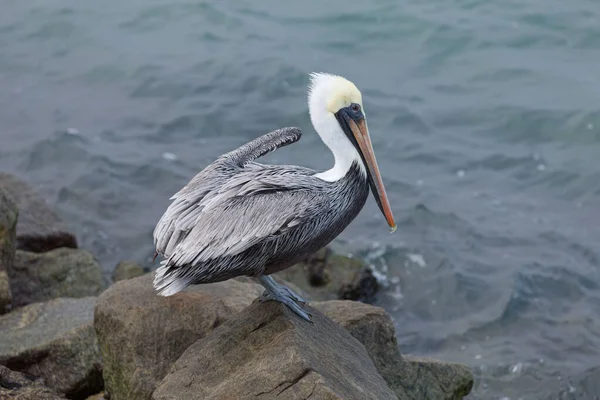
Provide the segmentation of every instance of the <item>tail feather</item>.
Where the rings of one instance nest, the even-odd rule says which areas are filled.
[[[171,296],[185,289],[190,284],[186,280],[177,275],[177,269],[167,265],[168,260],[162,260],[159,267],[156,271],[153,283],[155,288],[160,296]]]

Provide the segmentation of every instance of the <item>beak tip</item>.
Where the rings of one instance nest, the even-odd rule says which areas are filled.
[[[397,229],[397,225],[395,223],[394,225],[390,227],[390,234],[394,233]]]

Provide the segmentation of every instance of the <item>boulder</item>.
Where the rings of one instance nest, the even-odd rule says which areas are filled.
[[[95,312],[95,326],[104,362],[105,391],[110,394],[111,400],[131,400],[150,399],[157,385],[168,372],[172,365],[189,346],[206,335],[233,315],[241,311],[262,293],[263,289],[258,284],[236,280],[190,287],[185,291],[169,297],[158,296],[152,285],[154,273],[150,273],[143,276],[117,282],[99,297]]]
[[[29,185],[10,174],[0,173],[0,191],[9,199],[16,204],[19,210],[19,219],[17,227],[17,248],[23,250],[34,252],[42,252],[61,247],[77,248],[77,241],[74,235],[68,232],[66,226],[61,220],[50,208],[38,192]]]
[[[46,386],[39,380],[21,373],[13,371],[5,367],[0,365],[0,399],[7,400],[66,400],[66,398],[58,394]]]
[[[293,283],[303,291],[308,294],[310,299],[317,301],[335,300],[340,299],[353,300],[370,303],[379,289],[379,285],[369,266],[360,259],[348,257],[340,254],[336,254],[330,249],[326,247],[307,257],[304,261],[273,275],[277,279]]]
[[[471,391],[474,381],[471,371],[464,365],[411,357],[407,356],[403,357],[400,353],[393,323],[390,316],[382,308],[360,303],[348,301],[330,301],[319,303],[312,305],[319,310],[329,318],[343,327],[354,337],[363,344],[374,363],[378,371],[400,400],[448,400],[461,399]]]
[[[398,369],[396,373],[396,378],[390,382],[396,387],[401,386],[406,394],[406,399],[423,400],[458,400],[462,399],[469,394],[472,389],[474,383],[474,379],[472,373],[465,365],[440,361],[426,358],[410,356],[405,356],[402,362],[396,364]]]
[[[17,219],[18,211],[15,204],[11,201],[0,191],[0,314],[7,312],[10,308],[12,297],[7,272],[12,266],[14,261]]]
[[[112,274],[112,281],[117,282],[123,280],[129,279],[144,275],[146,273],[142,267],[134,261],[129,260],[125,260],[119,262],[115,267]]]
[[[156,400],[202,399],[207,400],[236,399],[316,399],[375,400],[398,399],[379,374],[363,345],[345,330],[318,311],[307,306],[313,316],[313,324],[302,320],[280,303],[269,301],[264,303],[255,303],[220,326],[207,336],[191,345],[178,360],[151,397]]]
[[[104,360],[104,375],[107,392],[112,400],[129,399],[150,399],[157,386],[167,385],[166,375],[184,352],[193,351],[192,359],[202,353],[213,345],[200,345],[206,340],[216,340],[219,347],[242,346],[239,352],[222,354],[210,353],[201,359],[215,364],[187,365],[198,386],[243,389],[242,380],[250,389],[259,384],[266,384],[254,394],[266,391],[260,395],[266,399],[290,386],[280,398],[305,398],[319,381],[319,391],[313,392],[313,398],[327,398],[325,394],[330,390],[345,398],[351,398],[337,392],[337,386],[328,386],[334,376],[323,371],[324,365],[312,365],[313,354],[321,354],[328,359],[330,350],[300,341],[342,341],[336,332],[329,337],[329,330],[337,332],[339,328],[319,326],[315,337],[304,332],[302,324],[295,334],[296,323],[305,322],[292,315],[290,323],[287,307],[268,318],[254,308],[268,307],[275,302],[249,306],[265,290],[248,278],[238,278],[220,283],[192,286],[185,291],[169,297],[158,296],[152,286],[154,273],[140,277],[118,282],[101,295],[96,307],[95,324]],[[343,340],[351,339],[350,343],[361,342],[379,379],[383,380],[399,399],[460,399],[469,392],[473,383],[473,376],[467,368],[461,365],[404,357],[399,352],[394,326],[389,315],[381,308],[353,301],[327,301],[310,304],[336,324],[347,331]],[[235,392],[200,392],[190,397],[200,387],[192,386],[193,390],[177,389],[171,397],[166,389],[156,394],[155,398],[204,398],[211,399],[246,398]],[[265,323],[257,329],[265,338],[263,343],[251,332],[230,332],[214,339],[215,328],[243,318],[250,318],[248,324],[255,324],[254,318]],[[277,352],[289,345],[289,358],[269,352],[267,344],[281,339],[283,344]],[[271,381],[261,381],[269,369],[279,371]],[[202,377],[207,371],[214,371],[224,374],[222,378],[216,376]],[[252,365],[262,367],[260,375],[252,376]],[[310,371],[307,376],[301,376],[307,364]],[[276,389],[286,379],[288,383]],[[271,364],[263,363],[261,356]],[[227,346],[219,341],[228,341]],[[346,385],[350,381],[339,381]]]
[[[37,303],[26,306],[0,317],[0,364],[13,370],[26,373],[36,377],[43,378],[46,385],[59,393],[64,393],[68,398],[79,399],[102,390],[101,360],[93,325],[94,296],[79,299],[65,298],[52,300],[44,303]]]
[[[60,297],[75,297],[96,296],[101,293],[104,287],[104,283],[100,267],[92,254],[86,250],[80,249],[61,248],[42,253],[34,253],[17,250],[12,268],[8,272],[13,298],[13,306],[20,306],[36,302],[44,301]]]

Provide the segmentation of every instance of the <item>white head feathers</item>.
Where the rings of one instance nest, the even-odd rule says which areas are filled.
[[[308,103],[311,122],[323,141],[331,150],[335,158],[335,166],[331,169],[315,176],[328,181],[335,181],[344,176],[354,161],[359,161],[359,165],[364,168],[359,154],[343,131],[334,115],[341,109],[355,103],[360,104],[364,112],[362,105],[362,95],[356,86],[350,81],[343,77],[325,73],[310,73],[311,80],[308,90]]]
[[[355,84],[343,77],[326,73],[310,73],[311,78],[308,90],[309,111],[312,111],[313,105],[317,108],[325,109],[331,113],[335,113],[344,107],[348,106],[352,103],[359,103],[362,107],[362,96]]]

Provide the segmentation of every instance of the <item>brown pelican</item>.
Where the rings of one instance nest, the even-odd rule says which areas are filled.
[[[298,141],[302,135],[300,129],[292,127],[275,130],[217,158],[171,198],[172,202],[157,224],[153,234],[157,254],[165,257],[155,274],[154,287],[163,296],[173,295],[190,285],[222,281],[238,276],[255,277],[267,289],[260,301],[273,300],[282,302],[301,317],[309,321],[311,316],[300,305],[306,302],[285,286],[277,283],[270,275],[293,265],[309,254],[325,246],[338,236],[357,215],[365,203],[370,189],[392,232],[396,226],[372,147],[360,92],[353,83],[343,77],[322,73],[312,73],[308,92],[309,113],[314,128],[334,155],[335,163],[331,169],[321,172],[298,166],[259,164],[255,160],[271,151]]]

